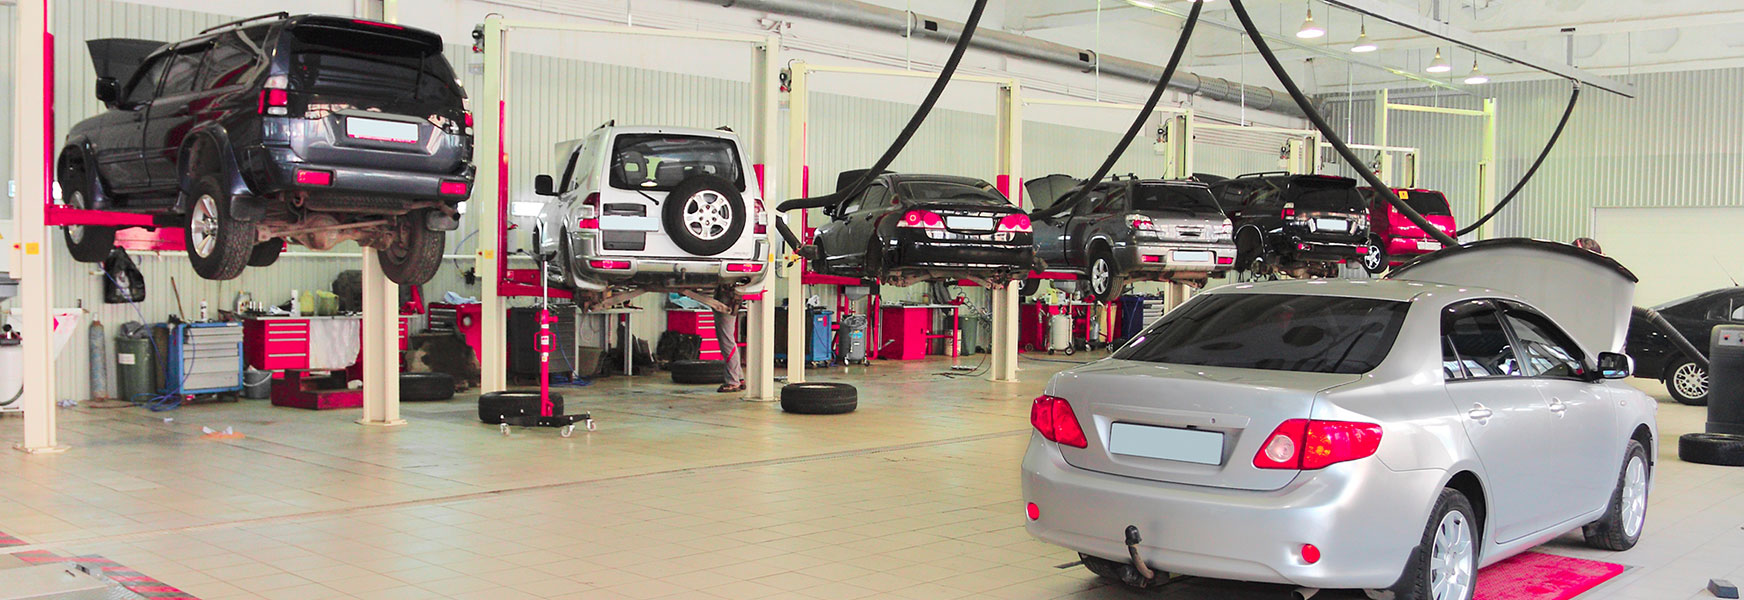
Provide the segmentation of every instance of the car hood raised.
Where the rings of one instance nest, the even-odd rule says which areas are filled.
[[[1388,278],[1494,289],[1514,293],[1556,321],[1585,348],[1591,351],[1621,352],[1633,309],[1633,294],[1638,277],[1612,258],[1566,244],[1523,238],[1501,238],[1471,243],[1427,254],[1392,271]]]

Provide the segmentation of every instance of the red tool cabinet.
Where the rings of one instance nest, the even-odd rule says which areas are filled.
[[[699,358],[703,360],[722,360],[722,355],[715,329],[715,314],[712,310],[692,309],[669,309],[667,313],[667,329],[675,332],[698,335],[701,339],[701,350]]]

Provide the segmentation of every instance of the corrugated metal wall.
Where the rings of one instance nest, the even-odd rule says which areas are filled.
[[[1590,89],[1584,91],[1574,115],[1559,144],[1515,202],[1493,220],[1493,235],[1535,237],[1566,241],[1590,234],[1595,207],[1646,208],[1744,206],[1744,183],[1737,174],[1744,171],[1744,113],[1737,110],[1737,98],[1744,93],[1744,68],[1620,76],[1638,86],[1639,97],[1630,99]],[[1423,185],[1449,189],[1462,223],[1475,218],[1472,197],[1481,133],[1477,119],[1395,112],[1390,120],[1391,144],[1422,147],[1426,155]],[[1498,100],[1498,196],[1505,194],[1524,173],[1543,146],[1567,102],[1570,85],[1560,80],[1491,84],[1489,90]],[[1372,142],[1373,101],[1353,102],[1357,142]],[[1441,98],[1441,106],[1480,107],[1476,98]],[[1409,102],[1430,102],[1420,97]]]

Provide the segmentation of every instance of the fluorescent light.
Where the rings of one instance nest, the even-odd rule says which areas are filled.
[[[545,204],[544,202],[515,201],[511,203],[511,216],[525,218],[539,216]]]
[[[1470,85],[1481,85],[1489,82],[1490,78],[1480,71],[1477,60],[1474,56],[1472,70],[1464,80],[1464,83]]]
[[[1149,9],[1154,9],[1158,6],[1153,2],[1145,0],[1126,0],[1128,4],[1137,7]]]
[[[1349,50],[1354,53],[1367,53],[1377,51],[1379,46],[1366,36],[1366,24],[1364,24],[1358,38],[1355,40],[1354,44]]]
[[[1301,27],[1296,34],[1296,37],[1304,39],[1313,39],[1322,37],[1326,35],[1326,30],[1314,21],[1310,7],[1307,12],[1306,18]]]
[[[1432,73],[1446,73],[1451,71],[1452,67],[1442,56],[1438,48],[1430,65],[1425,68],[1425,71]]]

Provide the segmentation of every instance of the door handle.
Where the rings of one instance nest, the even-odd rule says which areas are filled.
[[[1493,417],[1494,412],[1481,404],[1476,404],[1468,413],[1468,417],[1481,423]]]
[[[1567,410],[1567,404],[1558,398],[1554,398],[1550,401],[1548,409],[1551,413],[1560,415]]]

